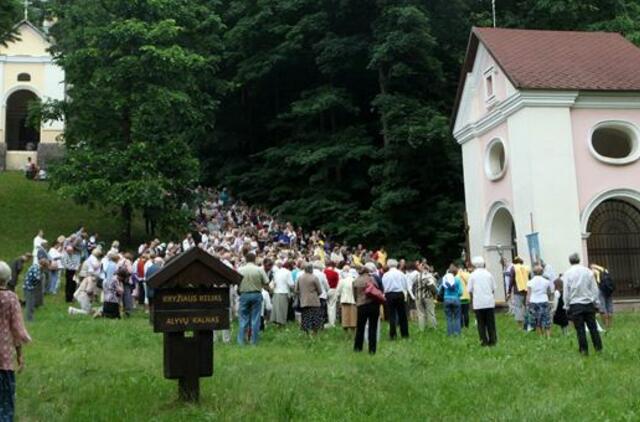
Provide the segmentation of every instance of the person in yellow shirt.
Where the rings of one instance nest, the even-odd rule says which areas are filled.
[[[469,328],[469,315],[470,295],[467,289],[470,274],[473,270],[470,263],[467,263],[465,269],[465,265],[461,265],[460,269],[457,274],[458,278],[459,278],[462,285],[461,308],[461,328]]]
[[[388,255],[384,247],[381,247],[376,253],[377,257],[376,261],[382,265],[384,267],[386,267]]]
[[[314,256],[317,257],[320,262],[324,263],[325,261],[325,257],[324,242],[321,240],[319,240],[316,245],[316,247],[314,250]]]
[[[360,255],[356,252],[352,254],[351,259],[352,265],[355,267],[361,267],[363,264]]]
[[[510,274],[510,283],[507,300],[513,297],[514,314],[515,320],[518,325],[522,324],[526,324],[526,304],[527,286],[530,276],[530,272],[528,268],[520,257],[515,257],[513,260],[513,265]]]

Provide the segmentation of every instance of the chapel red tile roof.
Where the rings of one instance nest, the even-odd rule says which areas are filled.
[[[640,49],[617,33],[527,30],[496,28],[474,28],[473,32],[485,46],[512,82],[516,88],[531,89],[547,89],[605,91],[640,91]]]
[[[479,42],[483,44],[511,82],[517,89],[604,91],[640,91],[640,49],[617,33],[533,30],[497,28],[480,28],[474,27],[471,33],[453,112],[452,121],[454,125],[466,77],[473,68]]]

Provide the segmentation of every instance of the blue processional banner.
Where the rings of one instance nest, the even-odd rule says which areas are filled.
[[[530,234],[526,235],[529,252],[530,257],[531,261],[530,261],[532,265],[541,260],[541,254],[539,240],[539,232],[535,232]]]

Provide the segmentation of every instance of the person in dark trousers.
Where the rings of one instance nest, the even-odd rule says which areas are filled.
[[[71,303],[75,300],[73,296],[77,287],[75,280],[75,273],[79,270],[81,262],[81,256],[80,245],[81,239],[78,234],[73,234],[65,243],[62,261],[65,271],[65,300],[67,303]]]
[[[564,305],[569,317],[573,322],[575,327],[579,346],[579,351],[584,355],[588,355],[588,345],[586,334],[585,325],[589,330],[595,351],[601,351],[603,347],[596,321],[596,313],[598,308],[599,292],[595,277],[592,271],[588,268],[580,264],[580,256],[576,253],[569,256],[570,269],[565,272],[563,276],[563,293]]]
[[[359,269],[359,275],[353,283],[353,288],[357,309],[357,317],[356,332],[354,344],[354,351],[359,352],[363,351],[365,328],[368,323],[368,328],[369,354],[375,354],[377,347],[377,332],[380,313],[380,304],[366,294],[365,291],[368,283],[374,283],[375,287],[381,288],[369,273],[369,270],[364,266]]]
[[[399,263],[394,259],[389,259],[387,263],[389,270],[383,275],[382,280],[389,315],[390,333],[390,337],[393,341],[397,336],[396,325],[400,325],[400,333],[403,338],[409,338],[409,333],[408,326],[407,309],[405,301],[405,292],[408,292],[408,284],[407,279],[404,273],[397,269]]]
[[[481,257],[473,257],[472,262],[475,269],[470,275],[467,287],[468,293],[470,294],[474,311],[476,316],[478,332],[482,346],[492,346],[496,345],[497,341],[495,318],[495,297],[496,283],[492,274],[485,269],[485,260]]]

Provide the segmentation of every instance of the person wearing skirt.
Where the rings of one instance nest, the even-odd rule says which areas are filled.
[[[304,274],[299,277],[294,291],[299,295],[301,310],[301,329],[307,333],[311,332],[314,336],[323,325],[324,321],[324,315],[322,310],[319,296],[322,294],[323,290],[321,286],[320,281],[313,273],[313,266],[310,264],[306,264],[304,270]]]
[[[116,319],[120,319],[120,303],[124,290],[123,283],[129,275],[125,267],[121,267],[117,271],[111,278],[104,280],[103,285],[104,298],[102,315],[106,318]]]
[[[284,326],[287,322],[289,304],[289,300],[294,284],[288,262],[283,265],[278,259],[275,264],[274,278],[272,283],[273,293],[272,303],[271,322],[280,326]]]
[[[342,274],[335,292],[341,306],[341,324],[344,330],[353,332],[355,330],[357,322],[357,309],[353,289],[353,285],[354,279],[350,272],[349,266],[345,265],[340,274]]]

